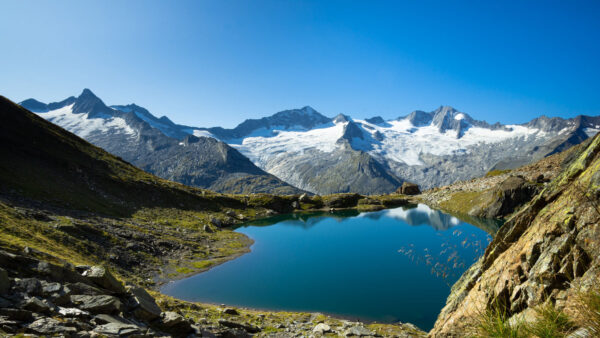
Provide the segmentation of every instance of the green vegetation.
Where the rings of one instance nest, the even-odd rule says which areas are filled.
[[[531,336],[543,338],[559,338],[567,336],[573,330],[573,324],[570,318],[562,311],[556,309],[552,303],[549,302],[534,309],[536,313],[536,320],[533,322],[524,326],[525,332]]]
[[[451,195],[450,198],[440,203],[441,208],[450,212],[461,214],[468,214],[475,205],[482,203],[484,192],[480,191],[460,191],[462,192],[457,192]]]
[[[492,177],[502,175],[511,172],[510,168],[505,170],[492,170],[486,173],[485,177]]]
[[[579,326],[588,328],[591,332],[592,335],[600,335],[600,285],[595,285],[585,291],[578,291],[575,295],[575,301],[576,305],[574,307],[575,313],[573,317],[573,322]]]

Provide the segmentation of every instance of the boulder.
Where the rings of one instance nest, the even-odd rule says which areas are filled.
[[[539,189],[536,185],[528,182],[521,176],[511,176],[502,182],[495,188],[488,192],[485,197],[489,202],[484,209],[474,216],[479,216],[489,218],[495,218],[507,216],[515,211],[523,205],[528,202],[538,193]]]
[[[322,323],[318,324],[313,328],[313,333],[322,335],[331,331],[331,327],[329,325]]]
[[[421,193],[418,185],[414,183],[408,182],[405,181],[400,188],[398,188],[396,192],[401,194],[408,195],[417,195]]]
[[[0,294],[4,294],[9,290],[10,286],[10,281],[8,277],[8,275],[5,269],[0,268]]]
[[[221,310],[222,313],[232,315],[239,315],[239,313],[236,309],[232,308],[225,308]]]
[[[123,284],[114,277],[108,270],[108,269],[102,266],[93,266],[85,271],[84,271],[82,275],[95,284],[99,286],[109,290],[120,294],[125,292]]]
[[[362,326],[355,326],[348,328],[344,333],[346,337],[351,336],[355,336],[359,337],[366,336],[373,336],[376,334],[375,333],[368,329]]]
[[[38,313],[46,313],[50,311],[50,307],[40,299],[36,297],[31,297],[25,301],[21,307],[26,310]]]
[[[122,305],[119,299],[113,296],[109,295],[97,295],[93,296],[87,295],[71,295],[70,298],[72,303],[76,305],[79,309],[93,313],[102,313],[109,314],[121,311],[122,309]]]
[[[92,321],[94,323],[97,325],[112,323],[133,324],[132,322],[122,317],[117,315],[99,314],[95,315]]]
[[[193,330],[191,324],[184,317],[179,314],[175,312],[168,311],[161,314],[161,323],[159,326],[165,331],[178,335],[182,335],[190,332]]]
[[[16,290],[21,291],[29,295],[39,295],[42,290],[42,286],[40,280],[33,278],[25,278],[21,279],[15,278],[14,282],[16,282],[14,286]]]
[[[148,294],[146,290],[140,287],[130,287],[129,291],[132,295],[132,304],[134,308],[134,315],[138,318],[144,320],[150,321],[159,317],[160,317],[162,311],[158,306],[152,296]]]
[[[303,203],[310,202],[310,197],[305,193],[304,193],[299,197],[298,201]]]
[[[323,201],[326,206],[332,208],[347,208],[357,206],[358,202],[362,197],[361,195],[353,193],[345,193],[341,194],[334,194],[323,197]]]
[[[41,318],[27,325],[27,327],[29,330],[42,335],[54,335],[59,334],[68,335],[76,333],[78,330],[74,327],[69,326],[65,326],[63,322],[57,320],[52,318]]]
[[[112,322],[105,324],[101,325],[94,328],[93,332],[101,335],[116,336],[126,336],[131,335],[138,334],[142,333],[142,329],[134,324],[129,324]]]

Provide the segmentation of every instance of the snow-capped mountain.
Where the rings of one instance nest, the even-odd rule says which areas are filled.
[[[85,89],[78,98],[72,97],[60,102],[47,104],[31,99],[21,102],[22,106],[36,113],[40,116],[64,128],[147,171],[164,178],[190,185],[221,192],[238,193],[263,192],[286,194],[293,194],[303,192],[257,167],[238,151],[224,143],[213,138],[197,137],[183,131],[187,127],[173,124],[167,117],[156,118],[144,108],[134,105],[108,107],[89,90]]]
[[[243,135],[233,133],[237,128],[227,130],[220,128],[206,129],[207,135],[220,139],[241,151],[260,167],[282,179],[303,189],[321,193],[333,191],[316,184],[313,174],[335,175],[335,172],[328,173],[322,172],[344,158],[341,154],[345,152],[356,152],[376,164],[380,172],[387,174],[394,179],[387,179],[388,185],[354,191],[365,192],[389,192],[395,188],[393,182],[412,181],[426,188],[444,185],[457,181],[479,176],[494,168],[502,169],[513,168],[536,160],[581,142],[600,129],[600,118],[583,116],[571,119],[541,117],[521,125],[490,124],[474,119],[467,114],[447,106],[443,106],[432,112],[415,111],[397,119],[387,121],[379,117],[362,120],[355,120],[345,114],[328,119],[311,109],[304,108],[295,112],[304,112],[313,121],[319,121],[310,127],[301,124],[280,126],[275,123],[263,124],[253,130],[246,128]],[[343,178],[320,177],[318,184],[326,180],[331,187],[345,183]],[[243,125],[255,125],[257,120],[247,120]],[[259,121],[270,121],[268,117]]]
[[[539,159],[579,143],[600,130],[600,117],[579,116],[571,119],[540,117],[524,124],[514,125],[492,124],[478,120],[449,106],[443,106],[431,112],[417,111],[390,121],[377,117],[362,120],[341,114],[332,118],[326,117],[310,107],[283,111],[260,119],[248,119],[233,129],[189,127],[175,124],[166,117],[157,118],[145,109],[136,105],[112,106],[108,113],[91,103],[84,105],[75,102],[88,94],[85,90],[79,98],[69,98],[61,102],[46,105],[32,99],[22,102],[23,106],[37,112],[42,116],[149,170],[161,171],[152,166],[168,167],[167,162],[181,162],[176,153],[159,160],[150,155],[143,159],[138,159],[140,149],[130,152],[117,144],[127,144],[127,138],[136,139],[136,125],[143,124],[148,133],[160,134],[180,143],[192,135],[202,140],[206,137],[221,141],[236,149],[261,169],[298,188],[321,194],[338,192],[385,193],[393,191],[405,180],[417,183],[424,188],[439,186],[485,174],[488,170],[513,168]],[[161,146],[154,141],[147,141],[137,144],[151,145],[147,154],[160,150]],[[111,134],[110,141],[98,135]],[[70,116],[60,109],[71,109]],[[74,119],[73,114],[87,114]],[[98,125],[96,118],[104,120]],[[114,140],[114,135],[118,136],[119,142]]]

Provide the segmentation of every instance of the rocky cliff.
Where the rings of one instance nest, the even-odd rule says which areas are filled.
[[[560,174],[552,181],[524,207],[514,214],[500,229],[481,259],[472,266],[454,286],[445,306],[439,316],[434,328],[430,333],[431,337],[463,336],[473,330],[482,314],[493,310],[514,325],[535,321],[540,308],[545,304],[568,315],[577,313],[577,295],[596,284],[600,273],[600,137],[596,136],[587,146],[576,149],[567,158]]]

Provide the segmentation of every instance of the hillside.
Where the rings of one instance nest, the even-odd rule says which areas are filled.
[[[594,336],[593,330],[598,329],[597,315],[591,315],[599,310],[590,307],[589,300],[598,299],[597,281],[600,276],[600,246],[600,227],[599,194],[597,194],[600,164],[600,135],[596,137],[587,144],[578,147],[566,155],[561,172],[550,182],[528,203],[509,218],[493,239],[482,258],[469,269],[454,286],[430,336],[460,336],[471,334],[484,336],[496,334],[502,330],[514,336],[525,336],[537,327],[561,336],[582,326],[579,335]]]

